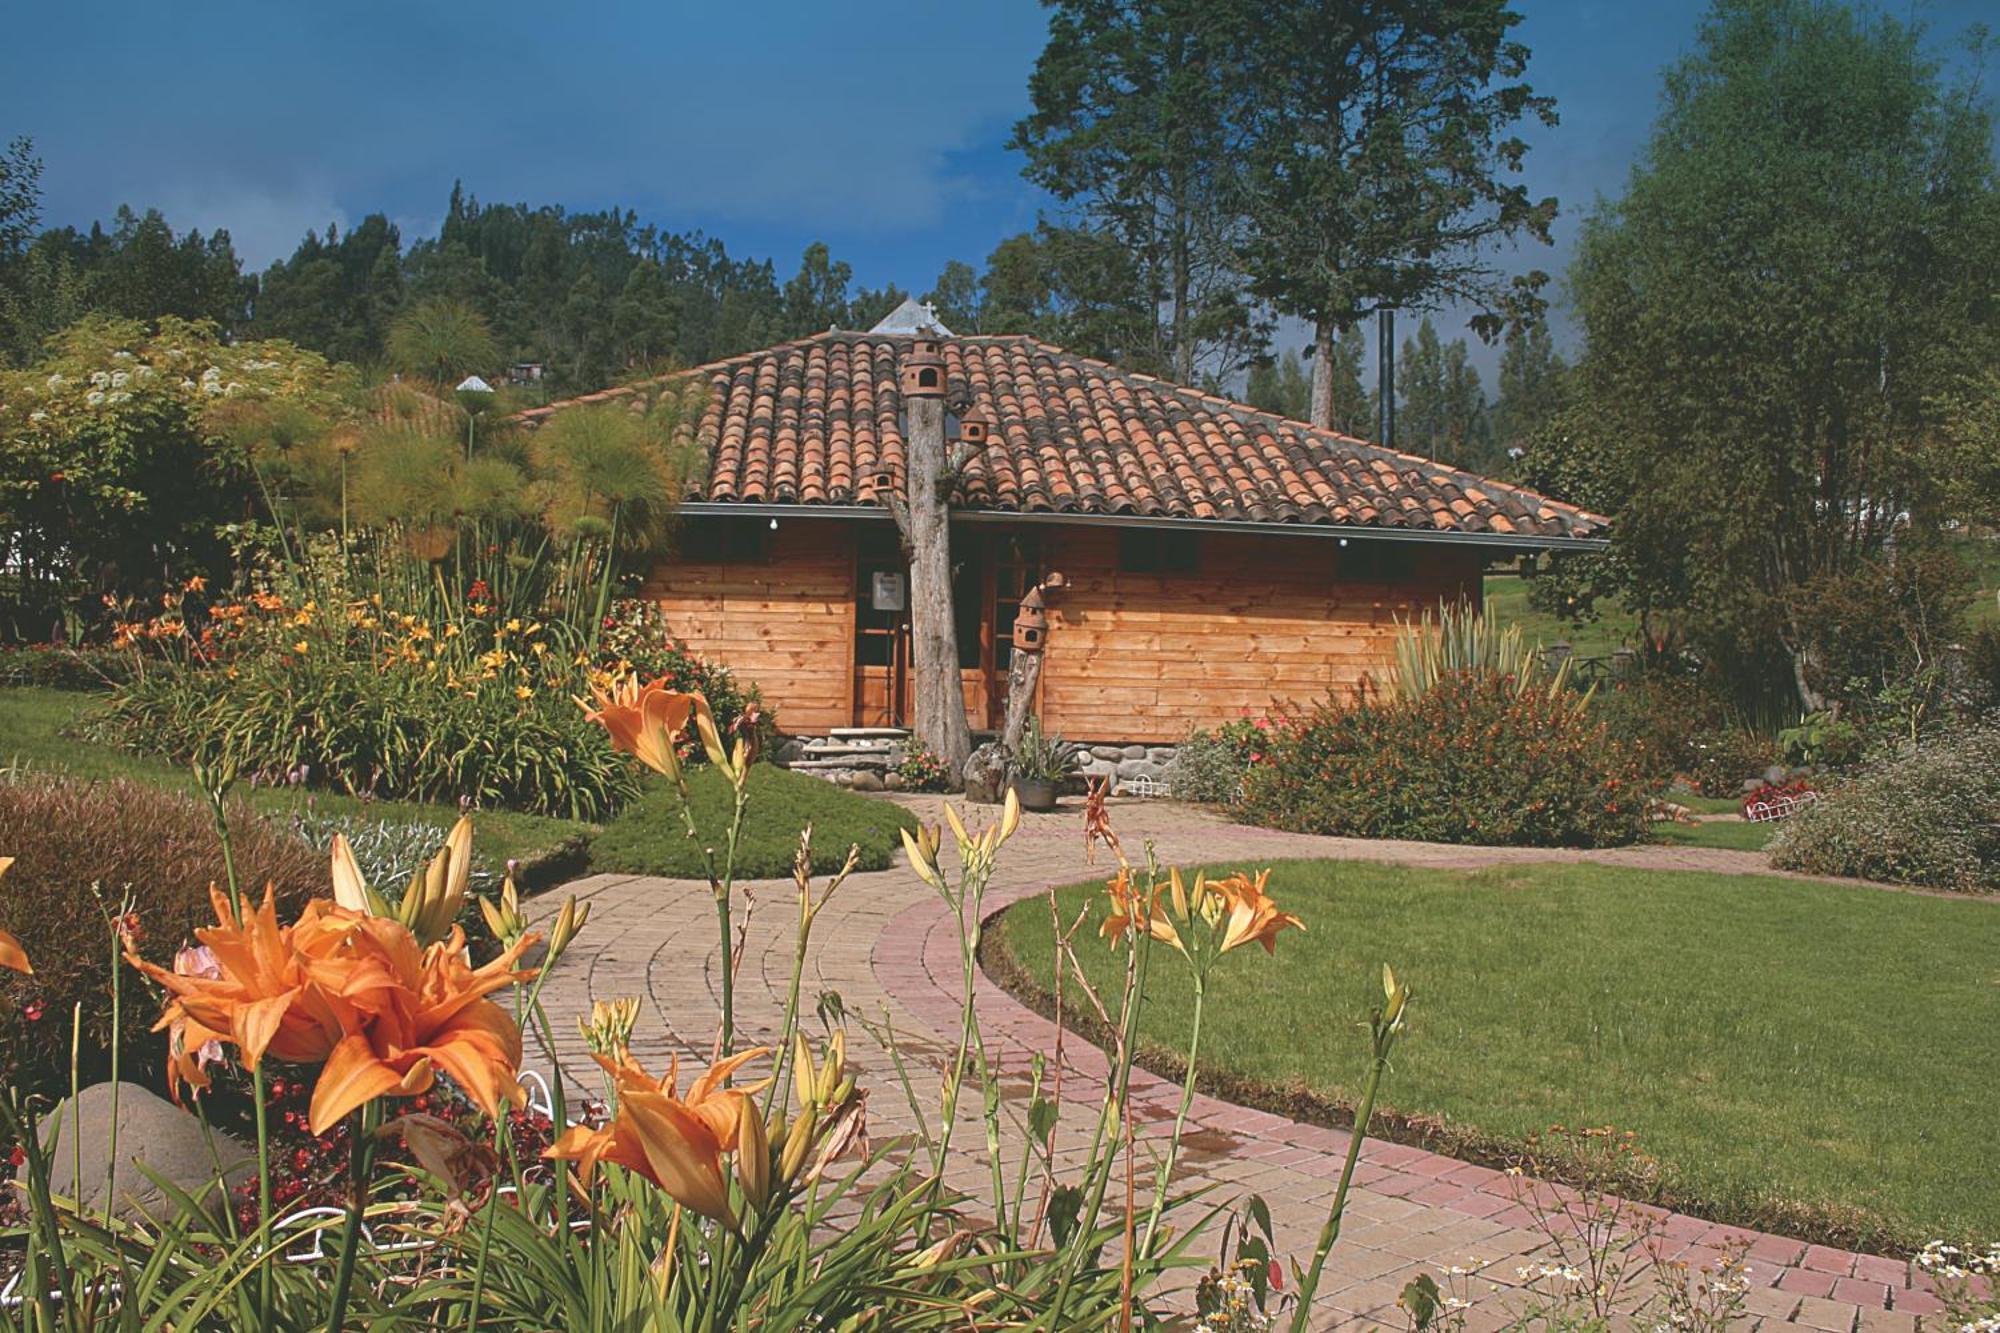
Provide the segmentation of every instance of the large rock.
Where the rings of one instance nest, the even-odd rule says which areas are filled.
[[[196,1116],[135,1083],[104,1083],[91,1086],[59,1104],[42,1122],[44,1147],[48,1152],[51,1191],[58,1196],[76,1198],[80,1144],[81,1206],[87,1212],[104,1209],[108,1180],[116,1214],[127,1219],[173,1217],[178,1209],[152,1177],[157,1177],[198,1198],[220,1219],[228,1205],[226,1191],[212,1188],[219,1179],[229,1188],[255,1175],[255,1151],[223,1132],[206,1129]],[[116,1164],[111,1165],[114,1086],[116,1090]]]
[[[885,790],[885,778],[870,770],[863,769],[855,771],[849,785],[853,791],[871,793]]]
[[[976,803],[995,804],[1003,801],[1007,783],[1007,766],[1004,754],[997,742],[986,742],[975,748],[962,771],[965,799]]]

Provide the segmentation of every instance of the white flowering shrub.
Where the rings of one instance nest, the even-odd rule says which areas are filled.
[[[1987,722],[1946,736],[1863,772],[1785,822],[1771,845],[1772,862],[1779,867],[1809,873],[1857,877],[1967,892],[2000,892],[2000,722]]]
[[[0,370],[0,556],[12,576],[0,596],[15,602],[14,623],[44,629],[61,622],[63,613],[96,616],[100,594],[141,590],[142,580],[222,573],[228,553],[216,530],[251,513],[266,487],[279,486],[302,438],[351,388],[353,373],[283,342],[224,343],[212,325],[162,317],[156,325],[92,316],[53,338],[41,363],[21,371]]]

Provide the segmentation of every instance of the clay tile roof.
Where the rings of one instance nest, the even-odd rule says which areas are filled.
[[[1605,537],[1609,520],[1539,494],[1088,359],[1022,335],[955,337],[944,342],[949,402],[980,408],[995,425],[992,445],[966,468],[953,503],[982,511],[1234,521],[1301,526],[1385,527],[1453,534],[1504,534],[1531,545],[1538,541]],[[698,432],[711,457],[706,476],[689,500],[734,504],[873,505],[876,477],[886,470],[903,476],[897,367],[912,340],[900,335],[829,332],[681,372],[705,379],[711,391]],[[574,402],[614,401],[633,392],[628,386],[520,414],[531,427]]]

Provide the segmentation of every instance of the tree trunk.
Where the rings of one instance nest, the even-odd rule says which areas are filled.
[[[1043,661],[1043,653],[1027,653],[1015,650],[1010,667],[1006,708],[1001,740],[1002,751],[1010,758],[1018,752],[1033,705]]]
[[[1314,365],[1311,389],[1310,424],[1321,429],[1331,429],[1333,424],[1334,328],[1331,322],[1321,322],[1315,328]]]
[[[972,748],[961,685],[952,589],[944,425],[945,405],[941,398],[906,398],[908,425],[908,493],[904,537],[910,553],[910,606],[914,684],[914,730],[919,742],[945,762],[947,773],[960,774]]]

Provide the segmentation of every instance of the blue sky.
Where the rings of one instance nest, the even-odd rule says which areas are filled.
[[[632,208],[668,229],[702,228],[724,239],[733,254],[772,255],[786,275],[807,243],[823,238],[865,284],[925,289],[948,258],[980,261],[1000,238],[1029,226],[1048,202],[1019,178],[1019,158],[1002,147],[1026,104],[1026,78],[1046,32],[1046,12],[1030,0],[666,0],[618,5],[381,3],[295,4],[220,0],[37,4],[15,15],[0,60],[0,138],[30,134],[45,162],[45,218],[82,225],[125,204],[160,207],[176,227],[226,228],[254,268],[290,252],[305,229],[385,211],[409,238],[434,231],[455,177],[482,199]],[[1599,193],[1616,193],[1654,113],[1661,68],[1690,44],[1703,0],[1519,0],[1522,36],[1535,50],[1530,81],[1557,98],[1562,125],[1534,134],[1525,180],[1563,205],[1554,249],[1534,246],[1506,262],[1560,272],[1580,218]],[[1942,39],[1984,15],[1982,0],[1937,0],[1916,10]]]

